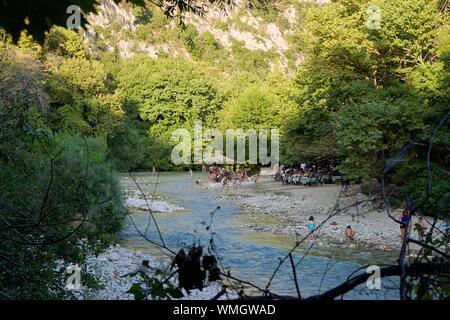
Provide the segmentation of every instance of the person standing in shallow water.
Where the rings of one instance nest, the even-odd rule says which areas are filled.
[[[407,211],[406,209],[402,211],[400,219],[401,223],[400,225],[401,237],[402,242],[403,242],[405,238],[406,232],[410,231],[405,229],[408,227],[409,230],[409,223],[410,216],[408,210]]]
[[[310,241],[311,241],[315,239],[315,232],[314,234],[316,227],[316,223],[315,225],[314,217],[312,216],[309,217],[309,222],[308,227],[310,234]]]

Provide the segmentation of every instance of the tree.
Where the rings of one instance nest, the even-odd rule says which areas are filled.
[[[53,26],[49,31],[47,35],[46,33],[44,48],[47,54],[54,54],[59,55],[66,58],[86,58],[86,48],[83,41],[83,37],[75,31],[71,30],[61,27]]]
[[[401,94],[401,89],[391,87],[390,90],[384,90],[367,97],[367,101],[356,103],[349,103],[342,107],[335,119],[338,145],[344,150],[346,156],[341,166],[342,172],[352,179],[363,178],[366,182],[369,178],[378,176],[383,170],[386,159],[401,151],[398,149],[424,128],[423,120],[420,114],[423,108],[421,100],[410,96],[410,92],[406,90]]]
[[[150,137],[144,132],[135,127],[135,123],[129,121],[121,130],[117,130],[112,134],[108,136],[109,156],[117,169],[123,171],[132,171],[142,169],[150,169],[154,166],[160,169],[165,169],[169,168],[171,149],[170,145],[154,137]]]
[[[253,129],[266,129],[279,128],[283,122],[286,109],[281,99],[266,86],[263,84],[249,86],[242,94],[226,102],[220,116],[222,129],[232,128]]]
[[[380,1],[376,3],[382,12],[381,28],[369,28],[367,23],[368,15],[366,2],[357,0],[333,2],[322,7],[311,7],[307,13],[306,27],[308,31],[304,38],[308,55],[305,65],[300,68],[297,79],[299,90],[297,100],[300,105],[297,119],[286,124],[287,137],[286,145],[292,149],[298,148],[298,160],[319,160],[325,158],[342,158],[341,170],[351,177],[376,177],[380,175],[386,157],[398,150],[405,141],[410,141],[419,130],[431,125],[442,115],[446,101],[447,88],[444,83],[448,77],[448,70],[445,66],[445,56],[442,52],[444,34],[448,27],[448,13],[440,7],[440,2],[420,0],[412,4],[407,0]]]
[[[204,126],[212,126],[216,123],[217,110],[220,106],[220,98],[214,85],[196,66],[183,60],[171,59],[160,59],[144,58],[138,57],[124,63],[124,67],[118,75],[119,89],[124,95],[126,99],[134,103],[142,119],[150,123],[149,133],[153,136],[169,140],[173,130],[180,128],[191,129],[195,120],[201,120]]]
[[[70,103],[76,100],[101,94],[106,93],[105,87],[106,75],[100,63],[95,61],[90,61],[83,58],[70,58],[65,60],[55,73],[51,77],[48,82],[48,88],[53,97],[63,103]]]
[[[110,93],[106,85],[107,76],[103,69],[102,65],[96,61],[91,61],[84,58],[68,58],[62,62],[60,66],[47,80],[46,85],[47,91],[52,98],[54,123],[61,131],[93,136],[105,136],[122,127],[125,114],[123,107],[123,96],[117,92]]]

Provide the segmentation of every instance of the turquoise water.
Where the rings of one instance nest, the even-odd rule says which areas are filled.
[[[251,282],[264,288],[278,262],[294,246],[295,240],[287,236],[255,231],[243,227],[246,217],[237,204],[215,198],[220,191],[195,187],[195,180],[186,173],[168,173],[160,175],[156,193],[169,195],[169,200],[187,209],[178,213],[163,213],[155,214],[166,244],[175,250],[187,244],[198,243],[207,246],[211,237],[210,231],[205,230],[210,221],[210,214],[217,206],[222,207],[213,216],[212,229],[215,233],[214,241],[222,266],[230,271],[232,275]],[[393,254],[379,251],[371,251],[363,252],[352,249],[315,247],[296,268],[302,295],[309,296],[325,291],[343,282],[355,270],[367,264],[385,264],[394,258]],[[121,244],[126,247],[151,252],[162,260],[168,260],[160,251],[141,237],[128,218],[121,236]],[[287,260],[269,287],[274,292],[280,294],[297,295],[290,264]],[[370,293],[364,284],[344,297],[348,299],[396,299],[398,295],[396,291],[388,289],[377,290]],[[146,192],[154,192],[156,177],[148,172],[135,174],[142,189]],[[149,219],[148,213],[138,211],[133,213],[133,220],[143,233],[147,228]],[[160,241],[153,223],[148,226],[148,237],[154,240]],[[126,190],[137,190],[133,181],[123,177],[122,183]],[[294,254],[294,259],[298,262],[307,248],[302,246]],[[383,279],[383,287],[396,287],[394,282]]]

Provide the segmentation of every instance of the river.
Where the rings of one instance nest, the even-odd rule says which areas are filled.
[[[195,177],[191,178],[187,173],[163,173],[159,175],[156,193],[169,196],[169,200],[184,207],[184,211],[173,213],[154,213],[164,239],[169,247],[175,249],[194,242],[207,246],[211,235],[207,227],[210,222],[211,211],[220,206],[213,217],[212,229],[215,233],[215,244],[222,266],[230,271],[232,275],[264,287],[282,257],[295,245],[295,239],[287,236],[255,231],[243,226],[246,222],[246,216],[237,204],[215,198],[221,190],[201,188],[195,187]],[[371,264],[383,264],[394,260],[394,254],[380,251],[363,251],[355,249],[315,247],[296,268],[301,293],[305,297],[323,292],[345,281],[352,272],[363,266]],[[128,218],[120,237],[120,244],[126,248],[150,252],[159,259],[167,261],[166,257],[154,246],[141,237]],[[370,291],[363,284],[345,296],[346,299],[398,299],[398,291],[391,289],[397,286],[396,281],[383,278],[383,289]],[[288,260],[274,279],[270,288],[274,293],[295,295],[296,291],[290,264]],[[135,173],[137,180],[144,193],[155,191],[156,176],[150,173]],[[140,230],[145,231],[148,225],[149,217],[148,213],[136,210],[132,215],[134,221]],[[138,191],[133,181],[125,175],[121,177],[121,182],[125,190]],[[159,237],[153,224],[148,227],[148,237],[159,242]],[[307,247],[302,247],[294,252],[295,262],[301,258]]]

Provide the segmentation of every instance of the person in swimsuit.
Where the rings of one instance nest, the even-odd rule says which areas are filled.
[[[316,225],[314,221],[314,217],[312,216],[309,217],[309,222],[308,226],[310,233],[310,240],[314,240],[315,236],[314,232],[316,228]]]
[[[406,209],[402,211],[401,216],[401,225],[400,223],[401,238],[402,242],[404,241],[406,230],[407,224],[409,230],[409,213]]]
[[[426,233],[426,226],[423,215],[419,218],[418,225],[418,235],[419,241],[423,241]]]
[[[345,232],[346,240],[349,241],[353,241],[355,236],[355,232],[351,227],[349,224],[346,228]]]

